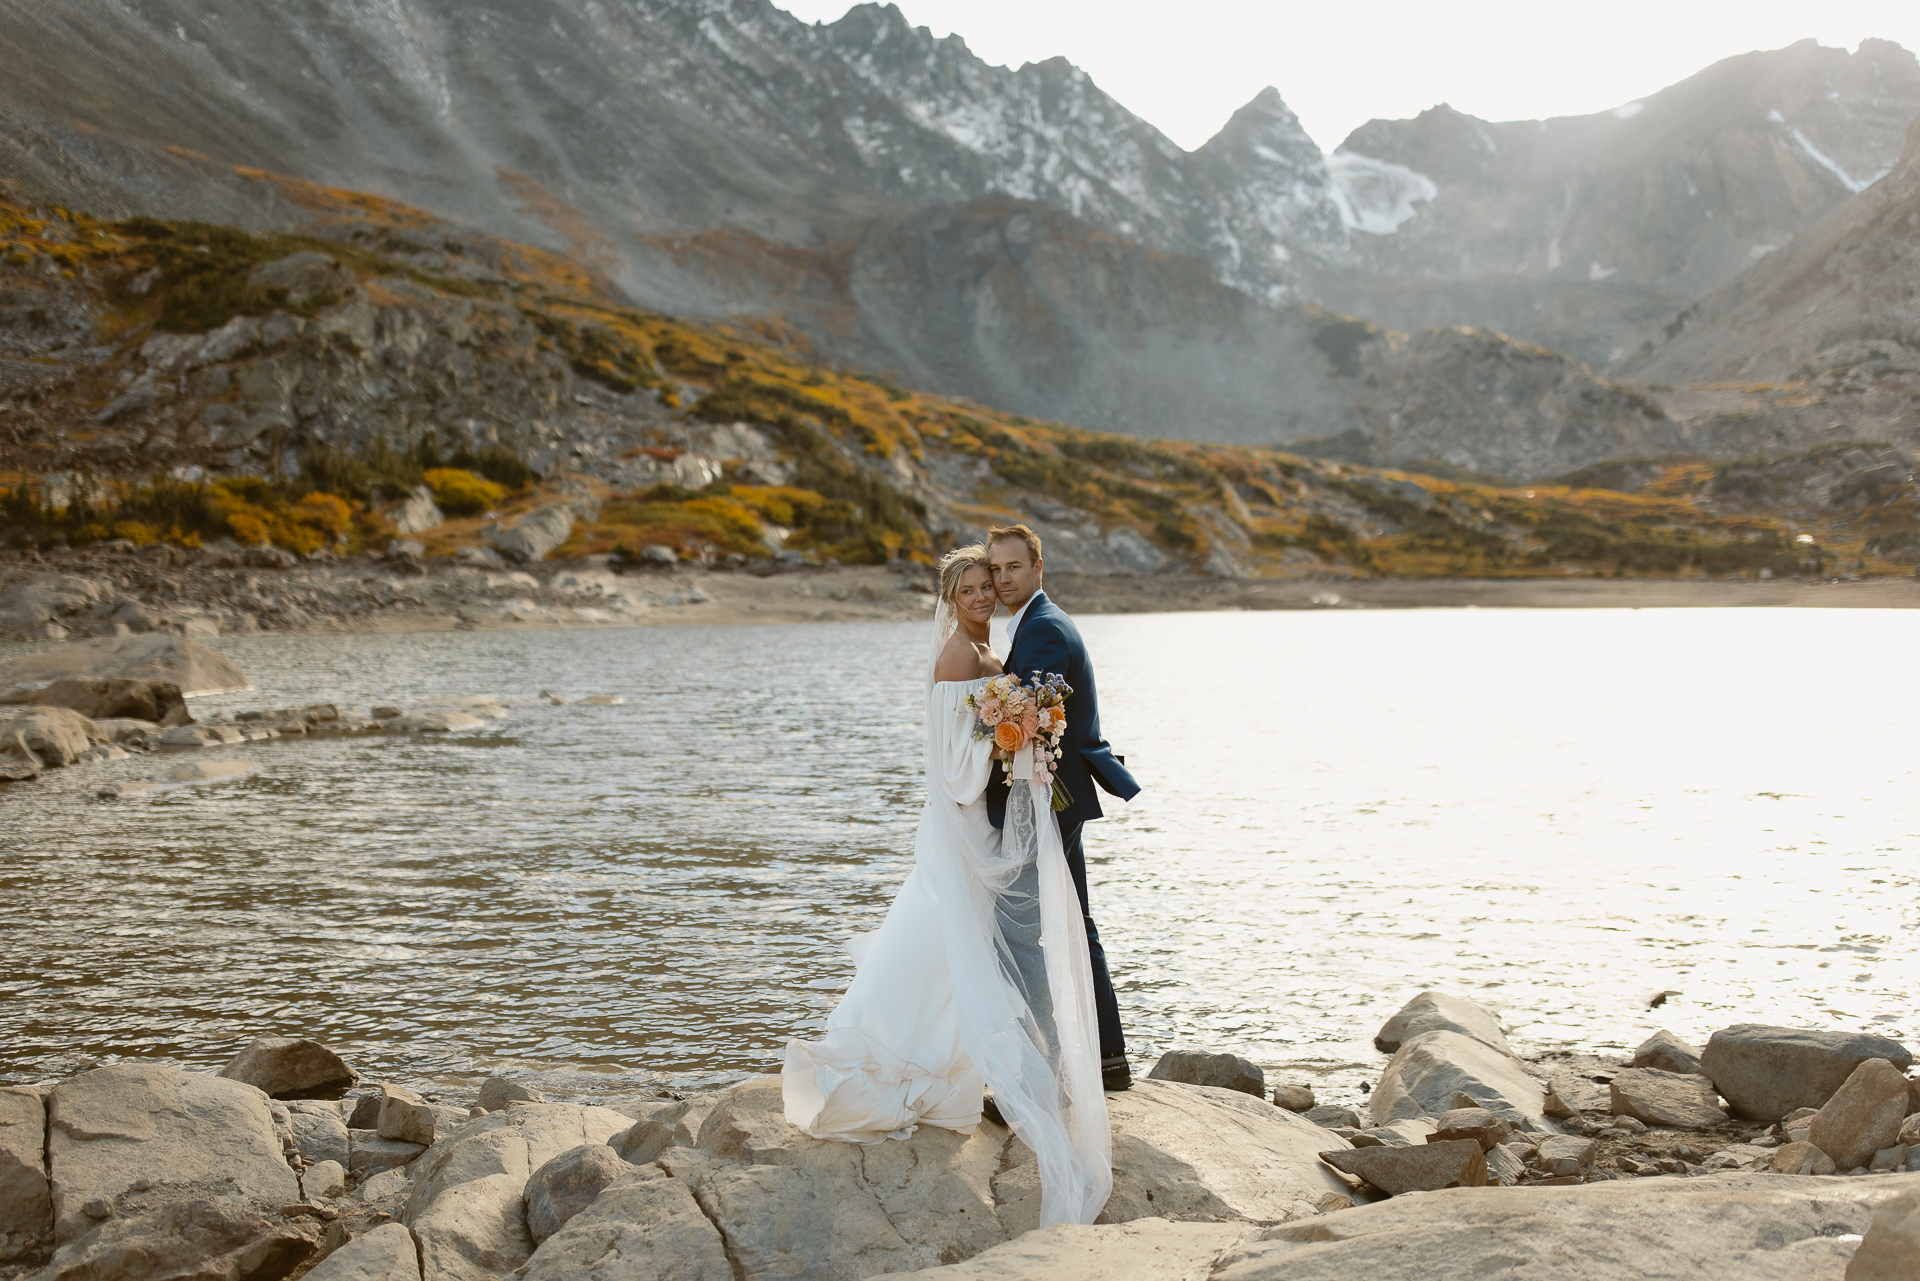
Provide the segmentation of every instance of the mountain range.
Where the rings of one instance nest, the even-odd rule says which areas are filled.
[[[1146,436],[1242,442],[1335,441],[1378,461],[1427,461],[1518,476],[1552,475],[1624,454],[1792,445],[1801,423],[1762,414],[1766,429],[1610,381],[1697,299],[1747,279],[1886,175],[1920,106],[1920,65],[1900,46],[1869,39],[1854,54],[1806,43],[1728,59],[1679,84],[1595,116],[1488,123],[1440,105],[1413,120],[1369,122],[1324,156],[1274,89],[1263,90],[1202,147],[1183,151],[1062,58],[1008,70],[871,3],[830,24],[806,24],[761,0],[400,0],[377,6],[309,0],[264,7],[235,0],[0,0],[0,172],[49,198],[107,215],[194,217],[285,229],[304,216],[275,185],[245,178],[260,169],[404,200],[462,224],[569,253],[640,307],[743,326],[826,360],[1021,413]],[[1679,347],[1657,381],[1682,382]]]

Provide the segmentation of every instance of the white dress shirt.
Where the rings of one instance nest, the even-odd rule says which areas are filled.
[[[1014,640],[1024,615],[1042,592],[1037,587],[1034,594],[1016,611],[1010,615],[1007,626],[1006,641],[1006,648],[1009,655]]]

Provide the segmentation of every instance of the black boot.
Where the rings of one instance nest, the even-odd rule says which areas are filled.
[[[1120,1092],[1130,1088],[1132,1079],[1128,1058],[1124,1054],[1102,1060],[1103,1089],[1108,1092]]]

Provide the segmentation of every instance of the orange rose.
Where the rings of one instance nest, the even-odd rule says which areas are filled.
[[[994,727],[993,738],[996,746],[1007,752],[1015,752],[1025,745],[1028,739],[1027,733],[1017,721],[1003,721]]]

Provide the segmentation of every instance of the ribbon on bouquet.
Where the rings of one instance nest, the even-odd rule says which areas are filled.
[[[1013,756],[1009,773],[1010,779],[1023,781],[1036,782],[1034,753],[1032,741],[1030,739],[1027,744],[1018,749]]]

